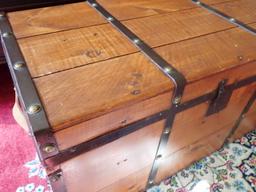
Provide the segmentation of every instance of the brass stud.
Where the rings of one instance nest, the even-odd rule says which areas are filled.
[[[50,143],[48,144],[46,144],[43,149],[44,152],[48,153],[52,153],[56,151],[56,148],[54,144]]]
[[[177,105],[178,104],[180,103],[181,99],[181,98],[182,97],[178,96],[174,98],[173,103]]]
[[[28,109],[28,113],[30,114],[34,114],[37,113],[41,110],[41,106],[37,104],[33,104],[35,105],[31,105]]]
[[[13,67],[15,70],[20,70],[24,65],[24,63],[22,62],[16,62]]]

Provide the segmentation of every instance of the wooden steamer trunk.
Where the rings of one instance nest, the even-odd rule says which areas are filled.
[[[256,110],[255,105],[256,91],[256,25],[256,0],[205,0],[201,2],[194,0],[138,0],[134,1],[102,0],[85,2],[2,13],[0,21],[1,39],[5,54],[24,113],[30,125],[40,156],[46,167],[54,191],[84,192],[101,192],[142,191],[161,181],[161,180],[218,149],[227,141],[237,138],[256,127]]]

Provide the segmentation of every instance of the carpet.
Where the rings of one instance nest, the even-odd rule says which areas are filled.
[[[32,139],[27,135],[23,129],[18,126],[12,116],[12,109],[14,102],[14,93],[12,81],[7,68],[5,65],[0,65],[0,152],[0,192],[49,192],[49,188],[46,181],[46,174],[44,169],[38,160]]]
[[[225,145],[223,148],[209,156],[195,163],[189,167],[179,172],[175,175],[168,178],[162,182],[159,186],[155,186],[148,190],[148,192],[256,192],[256,130],[249,133],[240,139],[239,139],[232,143]]]
[[[252,131],[240,139],[223,147],[223,148],[209,156],[195,163],[189,167],[170,177],[163,181],[160,185],[152,187],[148,192],[256,192],[256,131]],[[32,139],[26,134],[24,130],[17,125],[12,116],[11,110],[14,102],[14,92],[12,82],[6,65],[0,65],[0,152],[0,192],[51,192],[50,188],[47,184],[46,177],[46,173],[37,156]]]

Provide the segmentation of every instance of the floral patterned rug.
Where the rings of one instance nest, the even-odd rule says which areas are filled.
[[[207,157],[195,163],[189,167],[179,172],[175,175],[170,177],[161,183],[159,186],[155,186],[148,190],[148,192],[256,192],[256,129],[233,143],[228,144],[218,151]]]

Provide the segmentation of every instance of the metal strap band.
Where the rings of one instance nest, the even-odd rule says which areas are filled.
[[[9,67],[16,91],[19,96],[20,101],[25,113],[30,129],[36,140],[38,149],[41,155],[42,160],[58,153],[56,142],[50,129],[50,125],[49,124],[44,110],[29,72],[27,68],[25,60],[22,54],[12,30],[11,26],[4,12],[0,13],[0,29],[1,41],[5,56],[7,62]],[[54,150],[49,151],[49,145],[54,146]]]
[[[181,96],[183,92],[183,89],[186,83],[186,81],[185,77],[172,66],[157,53],[148,45],[141,39],[124,25],[112,15],[96,1],[94,0],[87,0],[88,4],[94,8],[110,23],[119,31],[125,36],[150,60],[155,64],[155,66],[159,68],[168,78],[172,80],[177,88],[177,93],[175,94]]]
[[[67,187],[66,189],[65,181],[64,179],[62,170],[60,168],[58,169],[52,173],[48,175],[48,178],[52,188],[54,192],[67,192]]]
[[[233,24],[250,33],[254,35],[256,35],[256,29],[251,27],[247,25],[241,21],[239,21],[239,20],[228,15],[215,8],[213,8],[213,7],[198,0],[192,0],[192,2],[201,7],[222,18]]]
[[[88,4],[94,8],[110,23],[119,31],[131,41],[150,61],[160,70],[174,83],[175,87],[173,95],[171,99],[171,106],[165,124],[160,140],[152,167],[148,179],[147,188],[151,186],[156,175],[159,166],[158,161],[162,156],[162,152],[163,152],[169,139],[170,134],[172,126],[175,116],[176,112],[176,108],[178,107],[182,97],[186,83],[185,77],[176,69],[164,59],[148,45],[141,39],[124,25],[112,15],[97,2],[94,0],[87,0]]]
[[[248,102],[241,113],[239,117],[235,123],[234,127],[232,129],[227,137],[225,141],[226,144],[228,141],[236,131],[239,127],[239,126],[241,123],[241,122],[244,118],[246,113],[248,112],[255,101],[256,99],[256,90],[250,98]]]
[[[78,145],[69,148],[65,150],[60,151],[60,153],[53,157],[46,159],[46,163],[51,167],[55,166],[72,158],[81,154],[97,148],[109,143],[143,128],[152,124],[160,121],[166,119],[170,112],[169,110],[165,110],[160,112],[125,126],[108,133],[100,136],[88,141],[81,143]],[[218,90],[216,90],[180,104],[176,109],[178,114],[179,113],[186,110],[206,102],[214,99]],[[225,89],[229,90],[232,92],[235,90],[253,83],[256,82],[256,76],[253,76],[225,86]]]

